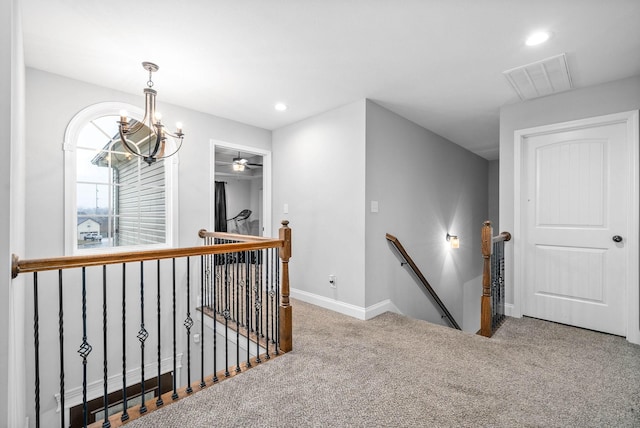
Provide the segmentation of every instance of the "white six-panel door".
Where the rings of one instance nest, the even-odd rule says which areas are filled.
[[[556,130],[522,138],[521,228],[522,236],[522,314],[619,335],[626,335],[628,251],[630,208],[629,193],[630,179],[628,141],[626,122]]]

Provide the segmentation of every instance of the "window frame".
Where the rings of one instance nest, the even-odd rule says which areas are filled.
[[[65,216],[64,237],[65,255],[131,252],[174,247],[178,244],[176,223],[177,219],[177,195],[179,154],[175,155],[163,160],[165,171],[165,208],[166,212],[165,223],[165,242],[158,244],[150,244],[80,249],[77,243],[77,168],[76,149],[77,141],[84,126],[91,120],[104,116],[119,116],[122,109],[127,110],[131,118],[141,121],[145,112],[140,108],[126,103],[118,102],[103,102],[88,106],[76,114],[70,121],[66,129],[63,143],[64,159],[64,211]],[[168,138],[167,143],[167,150],[171,151],[175,149],[174,143]]]

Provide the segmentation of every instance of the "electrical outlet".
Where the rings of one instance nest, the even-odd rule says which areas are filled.
[[[336,276],[334,275],[329,275],[329,283],[331,288],[336,288]]]

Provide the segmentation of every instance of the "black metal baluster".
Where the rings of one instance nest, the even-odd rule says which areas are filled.
[[[253,367],[250,360],[250,317],[250,311],[249,309],[250,305],[251,275],[249,268],[247,268],[247,274],[245,278],[245,309],[244,311],[246,327],[247,353],[247,368]],[[255,255],[255,249],[253,252]]]
[[[176,371],[177,367],[176,358],[177,353],[176,334],[176,262],[174,257],[172,260],[172,322],[173,344],[173,372],[172,376],[173,380],[173,390],[172,399],[175,400],[178,398],[177,388]]]
[[[276,255],[275,249],[269,249],[269,253],[272,259],[272,278],[269,284],[270,289],[269,293],[271,304],[272,311],[271,318],[271,343],[274,344],[277,342],[275,340],[276,336],[275,328],[278,308],[277,302],[275,300],[275,288],[274,284],[277,279],[277,268],[279,261]]]
[[[125,421],[129,419],[128,411],[127,394],[126,369],[126,264],[123,262],[122,269],[122,384],[123,406],[123,411],[121,417],[121,421]]]
[[[276,318],[275,335],[276,339],[275,354],[279,355],[280,334],[279,330],[280,322],[280,261],[279,250],[277,247],[275,250],[276,267],[275,278],[274,276],[276,287],[275,293],[276,311]]]
[[[229,368],[229,363],[228,340],[228,322],[230,317],[229,304],[229,267],[228,263],[225,264],[224,283],[225,287],[224,289],[224,293],[225,309],[223,314],[225,319],[225,377],[230,377]]]
[[[266,354],[265,357],[267,360],[271,358],[269,352],[269,318],[270,282],[270,275],[269,275],[271,267],[271,256],[272,252],[268,249],[265,249],[265,261],[267,268],[266,272],[265,287],[265,307],[266,311],[264,320],[265,320],[266,325],[264,330],[266,334],[265,341]]]
[[[203,388],[206,386],[204,371],[204,339],[205,335],[204,322],[204,315],[202,312],[204,308],[201,305],[201,312],[200,316],[201,320],[200,327],[201,347],[201,378],[200,387]],[[202,304],[204,297],[205,270],[204,259],[204,255],[200,255],[201,267],[201,274],[200,299]],[[215,341],[215,335],[214,338]]]
[[[60,354],[59,358],[60,362],[60,407],[61,427],[65,427],[65,414],[64,410],[65,406],[65,384],[64,361],[64,343],[63,308],[63,281],[62,270],[58,270],[59,278],[58,284],[59,302],[59,340]]]
[[[189,394],[193,392],[191,385],[191,345],[190,347],[191,340],[190,335],[190,331],[194,323],[190,315],[190,259],[191,258],[187,257],[187,316],[184,322],[184,325],[186,329],[187,339],[187,379],[188,379],[186,392]]]
[[[220,313],[218,309],[218,302],[219,290],[218,285],[220,282],[220,269],[219,264],[222,263],[223,257],[226,261],[226,255],[222,254],[217,254],[214,258],[214,281],[215,285],[213,288],[213,306],[215,309],[213,315],[213,322],[212,320],[213,328],[213,375],[212,382],[214,383],[218,382],[217,371],[217,315]]]
[[[256,276],[253,289],[254,293],[254,304],[255,326],[256,348],[256,363],[261,363],[262,361],[260,354],[260,349],[261,325],[260,321],[261,313],[261,291],[263,271],[263,266],[258,264],[258,273]]]
[[[240,293],[239,289],[240,275],[241,267],[240,269],[240,264],[237,264],[235,269],[236,273],[235,277],[234,298],[234,309],[236,328],[236,372],[241,372],[240,363],[240,334],[239,311],[239,306],[238,301]],[[245,267],[247,259],[246,252],[244,252],[245,258]]]
[[[110,428],[111,424],[108,418],[108,413],[107,409],[109,408],[108,401],[108,354],[107,325],[107,269],[106,265],[103,265],[103,331],[103,406],[105,410],[105,417],[102,426],[104,428]]]
[[[141,353],[141,400],[140,413],[142,414],[147,412],[147,408],[145,402],[145,360],[144,356],[145,346],[145,342],[148,337],[148,333],[145,328],[144,313],[144,262],[140,261],[140,304],[141,320],[140,329],[137,336],[140,343]]]
[[[164,404],[162,397],[161,372],[161,272],[160,261],[158,258],[157,263],[157,377],[158,397],[156,401],[156,406],[160,407]]]
[[[34,394],[36,427],[40,427],[40,379],[39,372],[40,374],[39,365],[39,318],[38,295],[38,276],[37,272],[34,272],[33,287],[34,309],[34,340],[35,356],[34,355],[35,362],[35,387]]]
[[[83,379],[82,383],[83,397],[83,426],[87,426],[88,419],[87,396],[87,359],[92,350],[92,346],[87,342],[87,326],[86,319],[87,321],[86,298],[86,269],[84,266],[82,269],[82,322],[83,332],[82,343],[78,351],[83,360]]]

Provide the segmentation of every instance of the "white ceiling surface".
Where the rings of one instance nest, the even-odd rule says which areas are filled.
[[[106,0],[22,0],[25,57],[27,66],[140,95],[148,77],[139,63],[151,60],[161,67],[154,77],[159,103],[167,102],[272,130],[366,97],[488,159],[498,158],[499,106],[520,101],[501,72],[566,52],[574,89],[640,74],[640,0],[402,0],[260,0],[155,1]],[[552,38],[544,45],[528,48],[523,42],[529,33],[542,28],[553,32]],[[279,113],[272,108],[275,102],[285,102],[290,109]],[[188,136],[188,122],[183,125]]]

